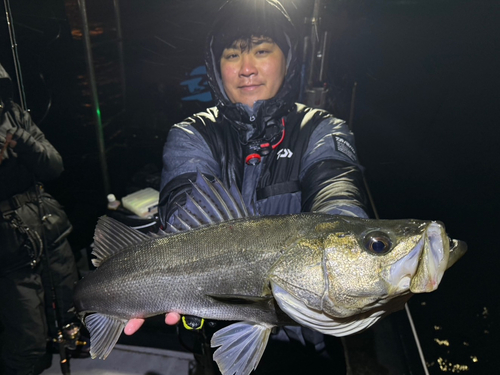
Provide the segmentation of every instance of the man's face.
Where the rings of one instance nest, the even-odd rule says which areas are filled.
[[[221,58],[220,66],[223,86],[228,97],[233,103],[241,103],[252,107],[256,101],[269,99],[275,96],[279,90],[283,82],[286,72],[286,60],[284,55],[278,45],[274,43],[271,39],[262,37],[258,38],[252,38],[249,47],[245,41],[235,41],[231,47],[224,49]]]

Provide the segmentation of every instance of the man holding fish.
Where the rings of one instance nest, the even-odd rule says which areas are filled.
[[[147,317],[167,312],[166,324],[177,324],[182,315],[237,322],[216,331],[210,343],[219,349],[213,355],[223,375],[247,375],[257,367],[273,327],[299,325],[327,335],[344,336],[364,330],[389,313],[401,308],[412,293],[430,292],[436,289],[444,273],[465,251],[465,243],[449,240],[441,223],[415,220],[367,220],[361,168],[357,160],[353,136],[345,122],[322,110],[295,103],[300,79],[296,31],[282,5],[277,0],[230,0],[221,8],[207,41],[205,57],[209,81],[218,104],[173,126],[165,143],[159,211],[163,229],[175,233],[151,239],[109,218],[101,218],[96,228],[94,262],[98,269],[84,278],[76,287],[75,307],[91,333],[91,357],[106,358],[121,333],[134,334]],[[322,340],[312,339],[320,347]]]
[[[190,180],[194,180],[198,171],[220,178],[227,186],[231,180],[236,180],[247,205],[255,201],[260,215],[287,214],[311,211],[362,217],[367,217],[364,208],[366,203],[361,170],[354,148],[354,138],[345,122],[322,110],[316,110],[294,102],[298,94],[300,78],[300,64],[297,51],[298,37],[294,26],[282,5],[275,0],[231,0],[223,6],[207,40],[205,59],[210,84],[218,105],[173,126],[164,148],[164,167],[162,177],[160,200],[160,216],[163,226],[172,219],[177,203],[182,204],[185,192],[191,189]],[[143,321],[130,321],[124,332],[132,335]],[[176,324],[181,317],[173,312],[166,317],[167,324]]]

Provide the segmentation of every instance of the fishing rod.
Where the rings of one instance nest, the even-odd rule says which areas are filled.
[[[301,72],[302,76],[301,84],[301,98],[304,98],[306,105],[317,108],[325,108],[328,91],[326,81],[325,68],[327,65],[327,47],[330,39],[327,30],[321,34],[319,30],[321,21],[320,16],[322,5],[322,0],[314,0],[312,18],[304,20],[310,25],[310,35],[304,37],[304,49],[303,64]],[[419,356],[425,375],[429,375],[424,355],[412,316],[408,305],[406,302],[405,310],[415,342]],[[351,131],[353,130],[354,112],[354,108],[358,83],[355,81],[352,91],[348,126]],[[376,207],[375,203],[367,182],[365,175],[363,173],[363,182],[375,219],[380,219]],[[307,85],[305,85],[306,79],[307,74]]]
[[[14,26],[10,4],[10,0],[4,0],[4,5],[6,16],[7,25],[11,44],[11,48],[12,52],[17,85],[18,89],[20,105],[26,111],[28,111],[26,100],[25,91],[22,76],[20,61],[18,53],[18,47],[16,39]]]
[[[67,331],[66,335],[63,333],[62,320],[58,305],[57,293],[54,284],[54,280],[50,268],[50,261],[47,252],[44,256],[43,252],[47,250],[47,240],[44,231],[44,222],[48,217],[42,213],[42,201],[39,187],[33,174],[33,178],[37,200],[42,240],[40,244],[40,250],[39,255],[43,262],[44,270],[48,276],[49,284],[52,300],[52,307],[54,311],[55,319],[54,323],[56,328],[57,336],[54,340],[59,345],[60,363],[61,371],[63,375],[71,375],[70,369],[69,358],[66,351],[66,336],[71,335],[72,327],[67,327]],[[29,112],[26,100],[26,94],[24,86],[21,65],[18,50],[18,46],[15,33],[15,29],[10,4],[10,0],[4,0],[4,6],[6,15],[6,19],[11,45],[17,86],[20,104],[23,110]]]

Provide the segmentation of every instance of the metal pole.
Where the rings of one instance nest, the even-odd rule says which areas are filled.
[[[305,94],[308,87],[307,77],[306,76],[308,71],[307,62],[307,58],[308,52],[310,48],[310,37],[306,36],[303,40],[303,51],[301,67],[301,73],[300,71],[301,79],[299,97],[299,102],[304,102]]]
[[[122,89],[123,101],[123,110],[125,110],[126,104],[126,80],[124,60],[123,44],[123,40],[121,24],[121,20],[119,4],[119,0],[113,0],[116,21],[117,33],[118,45],[118,49],[120,69]]]
[[[323,41],[321,49],[321,56],[319,72],[319,81],[321,82],[325,82],[326,80],[326,71],[325,67],[327,63],[328,44],[330,39],[329,34],[326,30],[323,34]]]
[[[310,21],[311,23],[311,36],[310,34],[311,50],[309,71],[308,86],[311,87],[314,83],[314,79],[315,69],[317,57],[317,46],[319,42],[319,36],[318,32],[319,26],[319,17],[321,0],[315,0],[312,17]]]
[[[351,104],[350,111],[349,120],[348,124],[351,131],[353,131],[353,127],[354,111],[355,99],[356,95],[357,83],[356,81],[353,86],[351,98]]]
[[[110,188],[107,164],[105,152],[104,136],[98,97],[98,93],[95,75],[93,60],[87,14],[86,4],[85,0],[78,0],[78,2],[82,19],[82,26],[84,39],[84,44],[91,92],[93,112],[95,124],[96,136],[98,144],[99,158],[100,161],[105,195],[109,194]]]

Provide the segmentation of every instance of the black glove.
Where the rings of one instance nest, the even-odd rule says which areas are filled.
[[[27,131],[21,128],[12,128],[16,130],[12,132],[12,140],[16,142],[15,151],[20,154],[35,152],[37,146],[37,142],[33,136]]]

